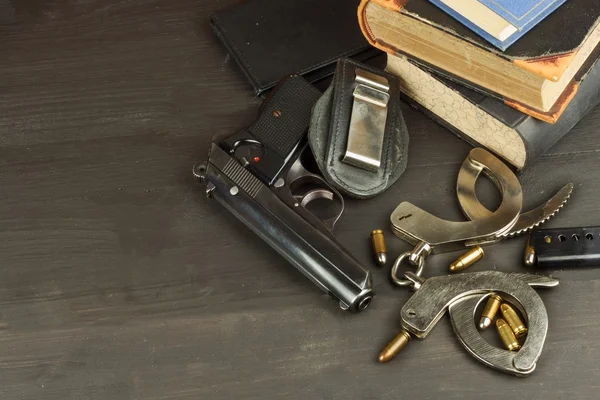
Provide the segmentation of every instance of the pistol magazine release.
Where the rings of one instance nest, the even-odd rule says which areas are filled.
[[[259,119],[251,126],[212,145],[208,162],[194,167],[194,175],[207,185],[207,195],[216,200],[267,243],[322,290],[338,301],[341,308],[353,312],[363,311],[370,304],[373,294],[370,272],[366,271],[354,257],[338,243],[331,231],[342,213],[344,205],[342,196],[325,182],[321,176],[309,171],[310,152],[306,138],[312,107],[321,94],[317,89],[300,76],[285,77],[261,106]]]

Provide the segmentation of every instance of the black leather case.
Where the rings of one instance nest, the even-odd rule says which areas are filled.
[[[398,78],[378,69],[346,59],[339,59],[332,83],[314,106],[309,131],[309,143],[318,166],[325,179],[342,193],[352,197],[364,199],[372,197],[383,192],[397,180],[405,169],[408,158],[408,133],[401,109]],[[348,164],[341,161],[346,149],[354,98],[353,93],[356,86],[356,68],[384,76],[389,82],[389,98],[382,154],[381,165],[377,172],[368,171]]]
[[[350,57],[359,61],[364,61],[382,53],[369,45],[360,31],[357,20],[357,8],[360,0],[249,0],[211,16],[212,28],[251,83],[257,96],[276,85],[281,78],[293,73],[301,75],[309,81],[313,83],[332,74],[335,68],[335,63],[339,57]]]

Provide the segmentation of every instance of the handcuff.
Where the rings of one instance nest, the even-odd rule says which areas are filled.
[[[464,214],[470,220],[460,222],[444,220],[408,202],[402,202],[393,212],[390,218],[392,230],[399,238],[415,246],[413,250],[402,254],[396,260],[391,271],[392,281],[399,286],[411,286],[410,280],[398,277],[398,271],[405,260],[416,269],[415,274],[420,277],[423,272],[426,258],[431,254],[449,252],[477,246],[494,244],[506,238],[514,237],[527,232],[542,224],[558,213],[568,200],[573,190],[573,183],[567,184],[545,203],[525,213],[521,213],[523,196],[521,186],[516,176],[503,162],[486,150],[475,147],[463,163],[458,175],[456,190],[459,203]],[[484,207],[479,201],[475,192],[475,182],[481,173],[487,176],[500,191],[502,198],[500,206],[493,212]]]
[[[396,236],[414,245],[414,250],[399,255],[391,270],[392,281],[399,286],[410,286],[415,292],[401,310],[401,321],[406,344],[411,335],[424,340],[444,314],[448,311],[454,331],[460,342],[467,351],[484,364],[501,371],[519,376],[526,376],[532,373],[543,348],[548,325],[547,313],[542,300],[532,287],[555,287],[560,283],[556,279],[539,275],[506,273],[495,271],[477,272],[427,278],[422,277],[426,259],[430,254],[448,252],[476,246],[488,245],[527,232],[545,222],[557,213],[568,200],[573,189],[573,184],[567,184],[544,204],[528,212],[522,213],[522,188],[515,174],[500,160],[484,149],[478,148],[472,150],[462,165],[457,180],[457,195],[463,213],[470,220],[461,222],[449,221],[437,217],[408,202],[401,203],[390,216],[392,229]],[[509,298],[525,319],[529,327],[529,332],[520,350],[513,352],[492,346],[480,334],[475,323],[475,313],[479,305],[493,294],[501,294],[503,298]],[[484,207],[477,198],[475,191],[475,182],[482,173],[488,177],[502,193],[501,205],[493,212]],[[402,278],[398,276],[399,267],[406,261],[415,268],[415,272],[407,271]]]
[[[422,278],[411,272],[406,272],[406,277],[413,285],[415,292],[401,310],[401,324],[405,332],[421,340],[426,338],[444,314],[448,311],[454,332],[464,348],[479,361],[497,370],[519,376],[527,376],[532,373],[542,352],[548,327],[548,316],[542,300],[532,287],[543,287],[550,288],[559,285],[559,280],[539,275],[486,271],[426,278]],[[486,300],[491,294],[500,294],[505,298],[510,298],[512,303],[518,308],[528,327],[528,334],[520,350],[516,352],[505,350],[491,345],[481,336],[475,323],[475,313],[480,303]]]

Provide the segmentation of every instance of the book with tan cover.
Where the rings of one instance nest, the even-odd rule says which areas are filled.
[[[549,123],[555,123],[575,95],[579,86],[580,70],[600,41],[600,0],[569,0],[504,52],[499,50],[427,0],[362,0],[358,10],[359,24],[364,35],[372,45],[389,53],[405,55],[416,61],[423,67],[474,89],[496,97],[520,111]]]
[[[405,56],[388,54],[386,71],[399,78],[400,90],[404,99],[433,119],[475,146],[484,147],[501,157],[518,170],[524,169],[542,155],[574,127],[586,114],[600,103],[600,59],[590,64],[592,57],[582,68],[585,72],[579,89],[559,120],[554,124],[550,124],[522,113],[508,106],[498,99],[480,93],[430,72]],[[596,48],[595,55],[600,53],[600,48]]]

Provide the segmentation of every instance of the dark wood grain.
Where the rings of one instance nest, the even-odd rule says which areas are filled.
[[[399,309],[411,293],[389,285],[386,268],[375,268],[369,251],[368,232],[375,227],[387,227],[389,214],[400,201],[407,200],[446,218],[461,218],[453,189],[457,171],[470,147],[408,106],[404,111],[411,135],[409,166],[401,180],[386,193],[370,201],[347,201],[347,210],[336,231],[340,241],[373,271],[377,292],[373,306],[362,315],[347,315],[243,226],[203,195],[191,177],[191,165],[206,158],[211,135],[233,132],[255,119],[258,103],[236,67],[209,31],[208,14],[237,1],[47,0],[0,0],[0,398],[5,399],[379,399],[598,399],[600,343],[600,271],[558,271],[561,287],[542,293],[551,320],[548,340],[537,371],[528,379],[518,379],[484,368],[461,349],[445,318],[425,342],[413,342],[398,359],[386,366],[375,363],[378,350],[397,331]],[[577,185],[571,204],[548,226],[599,225],[598,198],[600,191],[600,111],[596,109],[544,157],[521,176],[527,208],[536,205],[569,180]],[[485,260],[471,270],[520,271],[523,238],[489,247]],[[430,258],[427,275],[442,274],[455,253]],[[409,247],[388,233],[388,246],[393,256]]]

